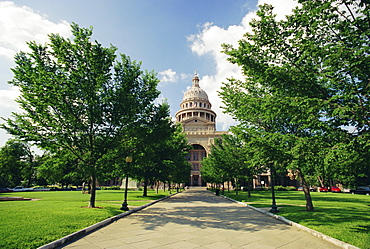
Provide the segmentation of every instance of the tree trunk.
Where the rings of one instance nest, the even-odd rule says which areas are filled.
[[[224,195],[224,190],[225,188],[224,181],[223,179],[222,186],[222,195]]]
[[[299,169],[298,171],[299,177],[303,187],[304,195],[305,193],[306,205],[306,210],[310,212],[314,211],[314,207],[312,201],[312,197],[311,199],[309,187],[306,182],[303,175]]]
[[[89,206],[87,207],[91,208],[95,208],[96,191],[96,177],[94,174],[92,177],[91,175],[91,179],[90,186],[91,184],[90,191],[90,197]]]
[[[156,192],[158,195],[159,190],[159,186],[160,182],[158,181],[157,180],[156,188]]]
[[[235,178],[235,187],[236,195],[238,195],[238,180],[239,179]]]
[[[324,185],[324,181],[323,178],[322,178],[319,176],[317,177],[320,183],[321,188],[322,187],[326,187]]]
[[[145,178],[144,183],[143,196],[146,197],[147,197],[147,192],[148,180],[146,179]]]
[[[248,198],[252,197],[251,196],[251,193],[252,179],[248,179]]]

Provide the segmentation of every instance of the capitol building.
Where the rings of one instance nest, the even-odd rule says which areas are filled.
[[[227,134],[227,131],[216,131],[216,114],[212,109],[212,105],[209,100],[206,92],[200,88],[198,75],[196,73],[192,80],[192,87],[185,92],[180,106],[180,110],[176,113],[176,122],[181,123],[183,128],[183,132],[186,134],[189,144],[191,144],[193,148],[189,152],[187,159],[191,165],[190,186],[205,186],[205,182],[202,180],[201,171],[201,160],[210,153],[212,143],[214,142],[214,139],[219,137],[223,134]]]

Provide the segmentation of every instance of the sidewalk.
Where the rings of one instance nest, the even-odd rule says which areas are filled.
[[[215,249],[220,248],[261,248],[266,249],[271,248],[294,249],[298,248],[323,249],[340,248],[332,244],[303,231],[297,229],[271,217],[239,204],[228,200],[220,196],[216,196],[203,188],[192,188],[187,190],[130,215],[119,220],[63,247],[70,249],[83,249],[106,248],[112,249],[151,248],[210,248]]]

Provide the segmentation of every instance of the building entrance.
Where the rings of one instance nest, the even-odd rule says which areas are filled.
[[[206,151],[204,147],[198,144],[193,144],[193,149],[189,151],[188,158],[188,160],[191,165],[191,180],[190,185],[193,186],[204,186],[204,183],[201,178],[201,160],[207,156]]]

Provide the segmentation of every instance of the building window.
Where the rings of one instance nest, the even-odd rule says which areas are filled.
[[[198,161],[199,160],[199,156],[198,152],[193,152],[193,161]]]
[[[202,107],[202,103],[200,101],[199,106],[200,107]]]
[[[204,150],[202,153],[201,151],[201,155],[202,159],[206,157],[206,152]]]

